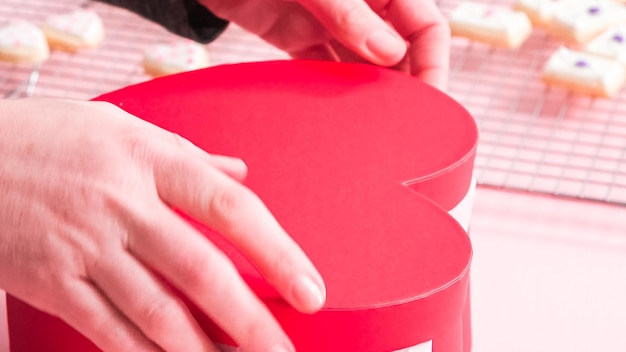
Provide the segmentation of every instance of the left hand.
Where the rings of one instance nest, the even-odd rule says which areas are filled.
[[[326,59],[342,61],[367,61],[378,65],[394,67],[418,77],[430,84],[441,89],[446,88],[449,59],[450,31],[446,21],[433,0],[199,0],[216,15],[234,22],[296,58],[311,59]]]

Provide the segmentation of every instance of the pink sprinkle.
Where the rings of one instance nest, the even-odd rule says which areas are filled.
[[[494,11],[490,9],[489,9],[485,11],[483,15],[483,17],[489,17],[493,15],[494,13]]]

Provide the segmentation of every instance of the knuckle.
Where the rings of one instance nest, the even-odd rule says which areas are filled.
[[[90,336],[90,339],[94,340],[103,350],[110,351],[138,351],[145,350],[145,346],[147,343],[142,336],[136,336],[129,337],[129,332],[124,327],[113,324],[109,321],[103,321],[97,324],[97,329],[92,330],[99,336]]]
[[[261,341],[265,339],[269,334],[271,329],[268,325],[267,321],[260,319],[256,319],[249,322],[246,328],[244,336],[251,341]]]
[[[363,18],[367,18],[368,12],[367,14],[368,9],[365,3],[366,2],[345,0],[339,3],[336,10],[335,15],[335,20],[338,29],[347,28],[360,28],[359,24],[363,22]]]
[[[184,282],[188,289],[192,292],[202,292],[206,290],[210,285],[211,281],[208,277],[206,268],[211,268],[211,264],[207,258],[202,257],[187,261],[182,271],[184,278]]]
[[[275,251],[272,255],[269,264],[270,266],[269,271],[273,274],[265,274],[269,277],[267,279],[275,283],[286,280],[291,281],[289,278],[293,278],[301,267],[299,263],[301,260],[298,255],[299,252],[283,248]]]
[[[213,300],[218,297],[229,297],[238,285],[239,274],[232,263],[220,252],[191,260],[186,263],[187,267],[182,270],[183,275],[182,279],[186,292],[197,299],[207,302]]]
[[[122,132],[121,138],[125,151],[136,161],[147,161],[153,158],[155,153],[155,149],[149,139],[141,133],[139,133],[133,129],[129,129]]]
[[[90,326],[92,331],[99,336],[90,336],[90,338],[96,341],[105,348],[113,350],[129,351],[136,347],[133,342],[127,338],[127,335],[122,327],[117,326],[113,326],[109,320],[102,316],[95,314],[87,318],[87,321],[84,321],[84,325]]]
[[[177,304],[175,300],[164,297],[157,297],[159,298],[154,298],[146,302],[143,306],[139,308],[138,319],[143,323],[139,323],[148,331],[149,331],[156,336],[160,336],[167,333],[169,329],[169,322],[175,320],[171,318],[176,316],[181,307]]]
[[[238,214],[240,210],[244,208],[250,200],[248,192],[242,187],[238,187],[234,185],[225,185],[213,191],[215,192],[209,197],[209,203],[207,206],[208,213],[218,217],[218,219],[227,222],[232,216],[232,214]]]

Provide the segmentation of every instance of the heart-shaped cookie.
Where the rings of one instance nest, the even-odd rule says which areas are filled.
[[[469,331],[462,318],[468,288],[471,247],[465,230],[446,212],[462,200],[470,187],[477,136],[476,124],[466,110],[439,91],[408,75],[369,65],[306,61],[282,61],[221,66],[157,79],[102,96],[98,100],[109,101],[135,115],[182,135],[209,152],[242,157],[250,169],[245,183],[262,198],[285,229],[307,253],[324,278],[328,295],[324,309],[313,315],[299,313],[282,300],[241,253],[222,236],[199,224],[194,225],[230,257],[244,278],[278,320],[300,352],[338,351],[383,352],[402,350],[444,352],[468,351],[463,338]],[[59,322],[9,297],[9,322],[13,352],[40,350],[61,351],[73,348],[91,352],[84,339]],[[190,302],[191,311],[212,340],[227,345],[233,342]]]
[[[36,63],[45,61],[49,56],[49,48],[45,36],[39,27],[32,23],[22,20],[15,20],[0,29],[0,60],[15,63]]]
[[[81,49],[98,47],[104,38],[104,25],[102,19],[95,11],[88,9],[80,9],[67,13],[49,16],[41,26],[47,38],[51,48],[71,52],[75,52]]]
[[[208,67],[209,65],[209,55],[207,49],[202,45],[191,40],[179,40],[168,43],[161,43],[152,45],[145,50],[143,63],[145,72],[150,75],[156,77]]]

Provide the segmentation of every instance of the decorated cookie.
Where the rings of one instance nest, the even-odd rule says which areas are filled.
[[[562,6],[554,15],[547,28],[549,32],[553,34],[568,44],[584,45],[611,26],[626,19],[626,9],[623,5],[611,0],[575,0],[567,1],[566,6]]]
[[[608,59],[584,52],[561,47],[550,57],[544,68],[542,78],[546,84],[557,86],[580,93],[596,96],[607,97],[614,96],[622,87],[626,78],[626,72],[624,66],[614,60]]]
[[[454,36],[466,37],[472,40],[483,42],[495,46],[510,48],[517,48],[527,39],[532,30],[532,25],[526,14],[503,7],[492,6],[480,3],[464,2],[459,5],[452,13],[450,19],[450,27]]]
[[[6,61],[14,63],[36,63],[44,61],[49,57],[49,48],[44,35],[39,27],[29,22],[20,20],[11,22],[6,26],[0,29],[0,61]]]
[[[209,56],[205,46],[190,40],[180,40],[165,44],[158,44],[151,46],[145,50],[143,64],[145,72],[150,75],[156,77],[182,72],[208,67],[209,65]]]
[[[599,36],[592,40],[589,44],[584,47],[584,50],[590,53],[611,59],[617,60],[626,66],[626,24],[618,24],[608,29]]]
[[[568,0],[518,0],[514,5],[514,9],[524,12],[535,26],[542,27],[546,27],[552,20],[554,16],[560,9],[563,5],[564,7]]]
[[[42,24],[42,28],[52,49],[57,49],[70,52],[75,52],[81,49],[98,47],[104,38],[104,27],[101,17],[95,12],[88,9],[80,9],[69,13],[51,16]]]

